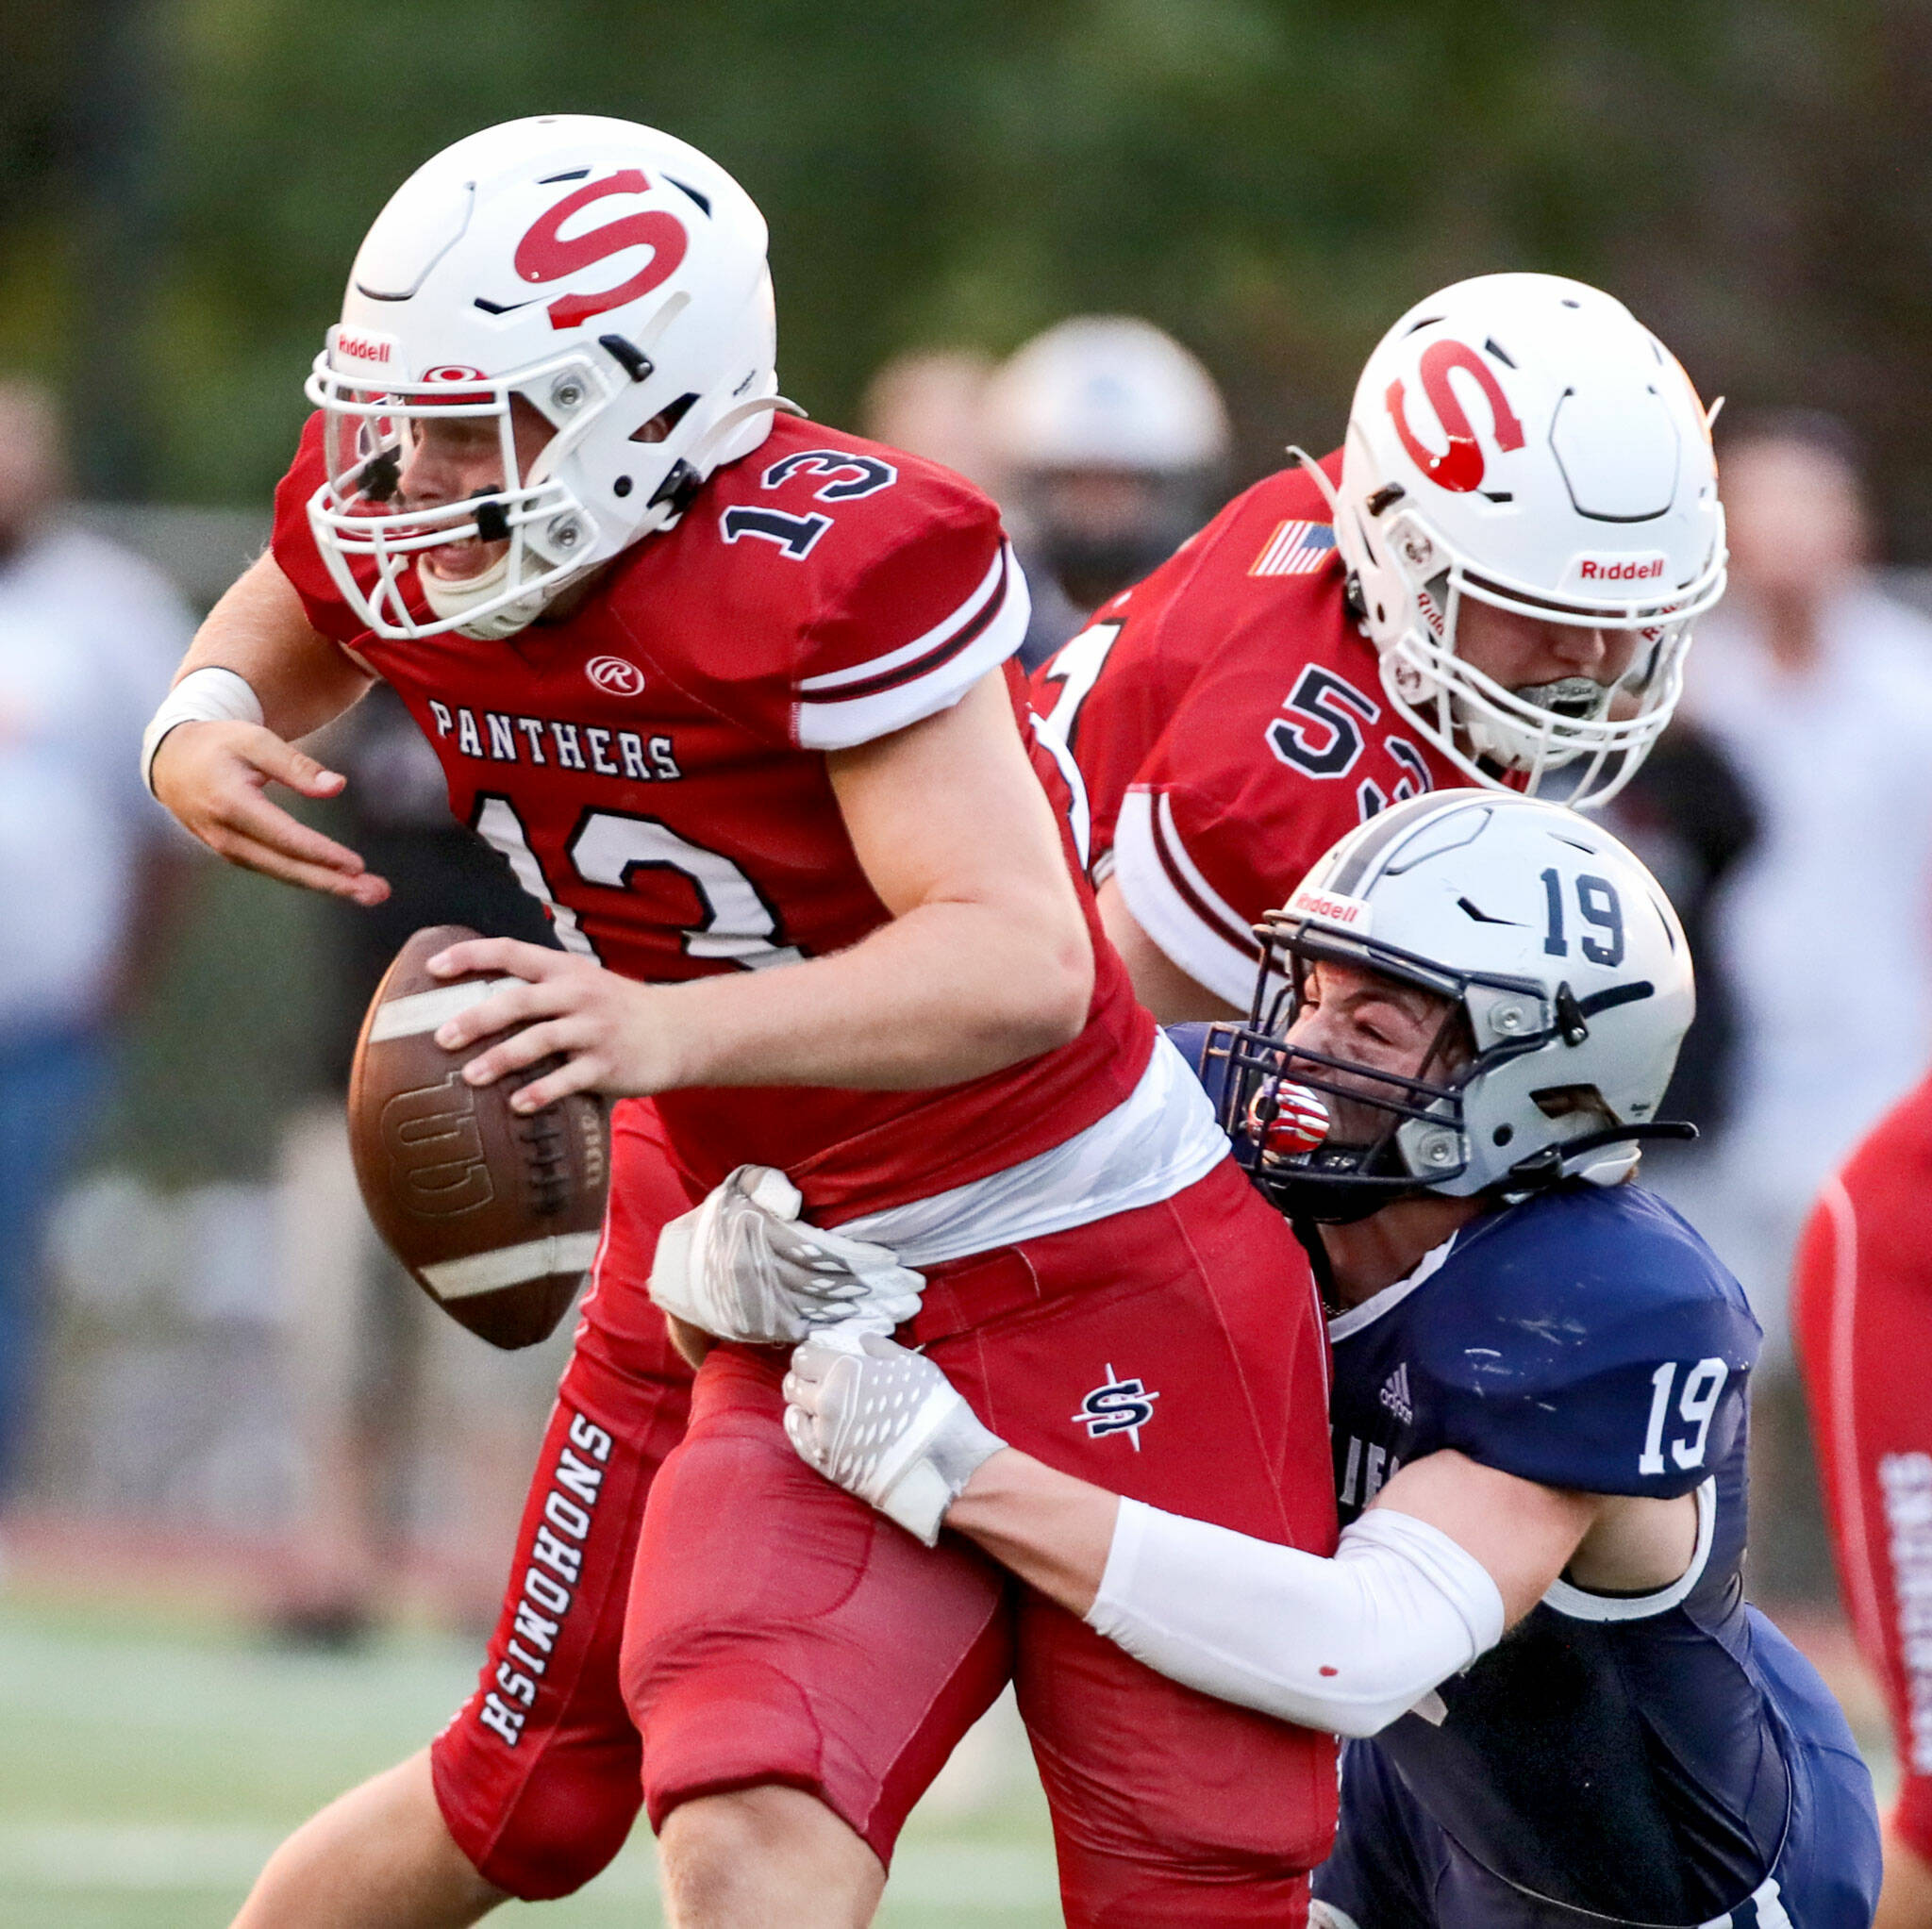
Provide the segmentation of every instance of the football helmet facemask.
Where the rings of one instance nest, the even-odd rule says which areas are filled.
[[[556,115],[515,121],[467,137],[427,161],[394,194],[358,250],[341,312],[306,386],[324,417],[327,480],[308,504],[316,542],[341,593],[378,637],[505,637],[524,628],[560,591],[650,532],[673,526],[706,476],[762,443],[777,407],[774,318],[762,216],[725,171],[687,144],[642,125],[593,116]],[[464,501],[414,507],[398,500],[398,485],[426,424],[458,420],[493,424],[502,460],[502,486]],[[487,570],[464,578],[415,571],[428,616],[415,614],[406,597],[411,570],[425,550],[472,539],[507,545]],[[518,461],[513,409],[520,401],[550,426],[548,441],[527,467]]]
[[[1364,628],[1380,653],[1382,679],[1394,707],[1474,782],[1533,793],[1543,785],[1580,807],[1603,804],[1629,779],[1667,723],[1678,699],[1691,623],[1724,593],[1725,552],[1707,414],[1678,362],[1617,300],[1585,284],[1545,274],[1504,273],[1459,282],[1411,308],[1376,346],[1360,375],[1348,425],[1339,491],[1308,465],[1332,501],[1337,539]],[[1509,690],[1467,660],[1457,647],[1458,618],[1469,598],[1542,622],[1637,634],[1631,665],[1614,684],[1574,675],[1533,689]]]
[[[1678,918],[1646,868],[1601,826],[1552,802],[1479,790],[1431,792],[1381,812],[1340,841],[1316,864],[1288,904],[1257,927],[1264,955],[1248,1023],[1212,1028],[1207,1057],[1224,1061],[1220,1112],[1239,1161],[1267,1196],[1293,1216],[1326,1222],[1352,1222],[1412,1193],[1521,1195],[1570,1178],[1614,1185],[1635,1169],[1642,1139],[1695,1137],[1693,1128],[1656,1120],[1695,1004],[1691,963]],[[1311,964],[1324,960],[1353,966],[1442,998],[1444,1012],[1431,1047],[1410,1076],[1330,1056],[1291,1041]],[[1287,1151],[1275,1117],[1310,1091],[1340,1117],[1379,1121],[1365,1139]]]

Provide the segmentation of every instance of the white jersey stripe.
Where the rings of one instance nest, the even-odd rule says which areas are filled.
[[[1835,1173],[1823,1188],[1819,1205],[1828,1220],[1832,1237],[1832,1297],[1828,1333],[1827,1396],[1834,1410],[1834,1459],[1840,1518],[1845,1531],[1851,1616],[1869,1652],[1884,1652],[1885,1627],[1866,1526],[1865,1499],[1858,1456],[1854,1340],[1857,1300],[1857,1247],[1856,1208],[1840,1178]]]
[[[869,682],[929,653],[953,637],[977,615],[996,591],[1005,567],[1011,561],[1009,544],[996,554],[984,577],[970,596],[941,623],[910,642],[865,662],[801,680],[798,688],[805,696],[832,700],[839,690],[857,683]]]
[[[847,693],[808,698],[797,705],[794,726],[798,746],[809,750],[840,749],[873,740],[950,707],[979,679],[1012,657],[1025,638],[1031,605],[1023,572],[1006,551],[991,580],[999,598],[980,600],[937,644],[922,638],[920,648],[933,660],[931,668],[917,672],[904,651],[859,667],[864,682],[847,686]],[[878,668],[896,659],[910,673],[895,680]]]
[[[1129,912],[1155,944],[1180,969],[1229,1006],[1245,1010],[1253,995],[1258,960],[1257,949],[1235,940],[1247,927],[1239,915],[1213,890],[1187,853],[1174,825],[1169,799],[1131,789],[1123,801],[1115,831],[1113,874]]]

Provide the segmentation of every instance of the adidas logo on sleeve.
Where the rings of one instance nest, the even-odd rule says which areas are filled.
[[[1384,1383],[1379,1393],[1380,1404],[1405,1424],[1413,1424],[1414,1413],[1410,1398],[1406,1361],[1399,1365]]]

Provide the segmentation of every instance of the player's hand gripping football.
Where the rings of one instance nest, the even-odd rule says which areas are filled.
[[[929,1546],[935,1543],[945,1515],[981,1464],[1008,1444],[983,1425],[940,1369],[925,1357],[875,1334],[839,1327],[797,1347],[783,1389],[787,1398],[786,1433],[799,1455],[820,1473],[882,1512]]]
[[[509,1103],[517,1113],[536,1112],[573,1092],[593,1090],[612,1096],[651,1094],[687,1081],[687,1066],[681,1051],[684,1028],[665,1001],[677,988],[654,987],[625,978],[584,957],[505,938],[460,941],[428,960],[427,970],[440,979],[484,972],[504,981],[497,990],[441,1025],[435,1038],[444,1050],[456,1052],[514,1027],[521,1027],[466,1062],[462,1076],[473,1086],[486,1086],[555,1056],[566,1061],[513,1093]]]
[[[648,1291],[656,1304],[674,1318],[719,1339],[766,1345],[791,1345],[832,1325],[886,1334],[917,1311],[925,1280],[883,1247],[816,1227],[801,1220],[802,1196],[780,1171],[748,1164],[737,1169],[696,1207],[665,1225],[658,1239]]]
[[[346,781],[262,725],[236,721],[199,721],[171,728],[156,752],[151,774],[156,796],[195,838],[226,860],[275,878],[372,906],[390,896],[389,883],[367,870],[359,855],[304,823],[263,794],[272,781],[318,801],[339,794]]]

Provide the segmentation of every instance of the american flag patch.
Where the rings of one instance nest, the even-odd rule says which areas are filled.
[[[1271,576],[1313,574],[1324,566],[1336,548],[1332,525],[1304,521],[1284,521],[1276,526],[1248,572],[1251,576]]]

